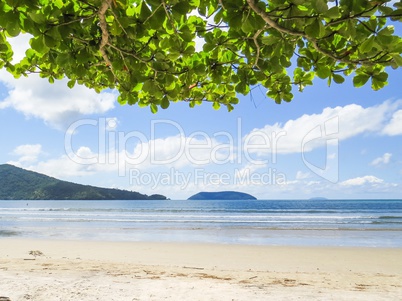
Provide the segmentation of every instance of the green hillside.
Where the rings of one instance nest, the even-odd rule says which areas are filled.
[[[163,200],[167,197],[157,194],[149,196],[137,192],[115,189],[102,188],[86,185],[82,185],[60,180],[38,173],[26,170],[8,164],[0,165],[0,200],[153,200],[151,199]]]

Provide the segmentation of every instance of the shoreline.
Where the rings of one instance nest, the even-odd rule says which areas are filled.
[[[320,300],[397,300],[402,294],[402,248],[274,246],[222,244],[181,243],[44,240],[28,239],[0,238],[0,297],[5,296],[13,300],[89,300],[236,300],[295,300],[299,299]]]
[[[12,229],[0,230],[0,239],[30,240],[80,241],[105,242],[147,242],[152,243],[156,242],[184,244],[196,244],[261,246],[318,247],[364,248],[402,248],[401,229],[304,229],[256,229],[236,228],[222,229],[200,228],[192,229],[166,228],[139,228],[85,229],[85,233],[82,229],[56,228],[30,228],[31,232]]]

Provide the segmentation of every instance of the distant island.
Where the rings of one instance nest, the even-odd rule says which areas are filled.
[[[165,196],[157,194],[150,195],[150,196],[136,192],[124,190],[107,188],[102,188],[93,186],[77,184],[56,179],[36,172],[30,171],[7,164],[4,164],[0,166],[0,200],[166,200]]]
[[[327,198],[323,197],[314,197],[307,200],[314,201],[320,201],[329,200]]]
[[[240,192],[232,191],[224,191],[220,192],[201,192],[194,195],[187,199],[190,200],[255,200],[257,199],[253,196],[249,194]]]

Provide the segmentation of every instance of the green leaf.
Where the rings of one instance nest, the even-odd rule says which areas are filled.
[[[377,80],[382,82],[386,82],[388,78],[388,74],[385,72],[380,72],[380,73],[373,76],[373,78]]]
[[[36,23],[40,24],[44,24],[46,22],[46,18],[44,14],[43,13],[39,11],[40,12],[28,12],[28,16]]]
[[[64,5],[63,0],[55,0],[53,1],[55,6],[60,9],[63,8]]]
[[[19,35],[21,31],[20,27],[18,23],[7,23],[6,28],[7,33],[12,37],[15,37]]]
[[[367,82],[369,80],[370,76],[365,74],[357,74],[353,79],[353,83],[354,87],[360,87],[364,86]]]
[[[265,36],[261,38],[262,43],[265,45],[273,45],[277,43],[278,43],[279,39],[278,37],[271,35],[267,35],[269,36]]]
[[[234,109],[233,105],[229,104],[226,105],[227,107],[228,112],[230,112]]]
[[[158,10],[153,12],[153,16],[149,19],[149,23],[150,23],[152,28],[155,29],[159,29],[163,27],[163,23],[165,22],[166,18],[166,14],[163,8],[159,6]]]
[[[136,11],[134,7],[135,6],[130,5],[132,6],[128,6],[126,10],[126,15],[130,17],[134,16],[135,15],[135,11]]]
[[[180,2],[179,2],[173,6],[172,10],[180,14],[181,15],[186,15],[188,12],[190,7],[188,2],[186,1],[182,1]]]
[[[155,85],[153,80],[146,80],[143,85],[142,89],[145,93],[146,92],[152,93],[154,88],[155,88]]]
[[[306,12],[310,9],[308,7],[301,5],[297,5],[297,7],[300,11],[304,11]]]
[[[44,36],[42,35],[39,36],[31,39],[30,42],[32,49],[33,49],[42,54],[46,53],[49,49],[45,44],[44,40]]]
[[[371,51],[374,45],[375,36],[371,36],[363,42],[360,46],[360,50],[362,53],[366,53]]]
[[[141,0],[140,9],[139,19],[143,22],[149,17],[152,13],[145,1],[143,3]],[[126,12],[127,14],[127,11]]]
[[[366,0],[352,0],[354,1],[350,1],[352,6],[353,12],[355,13],[359,13],[363,12],[366,8],[367,4],[368,1]]]
[[[214,21],[217,25],[222,19],[224,9],[223,11],[223,9],[219,9],[219,11],[215,14],[214,19]]]
[[[389,36],[393,34],[394,32],[394,26],[389,25],[384,28],[379,32],[378,33],[379,36]]]
[[[321,78],[322,79],[324,79],[330,76],[331,74],[331,69],[330,71],[329,67],[325,66],[320,66],[316,71],[317,76]]]
[[[320,19],[318,18],[316,18],[311,24],[306,27],[306,33],[310,36],[316,38],[318,38],[324,35],[325,33],[325,28]]]
[[[163,98],[161,102],[161,105],[162,109],[167,109],[170,105],[170,103],[167,97],[166,96],[164,97]]]
[[[342,84],[345,80],[346,79],[342,76],[338,74],[332,74],[332,77],[335,83],[340,84]]]
[[[238,83],[235,87],[235,91],[244,95],[247,95],[249,93],[250,89],[249,86],[244,82],[242,81]]]
[[[242,24],[242,15],[240,14],[236,15],[231,16],[230,20],[229,21],[229,26],[233,28],[241,28]]]
[[[396,63],[398,66],[402,67],[402,57],[399,55],[393,55],[393,59]]]
[[[153,103],[151,103],[150,107],[151,111],[153,114],[157,113],[158,109],[157,105]]]
[[[70,63],[70,61],[71,57],[69,53],[61,53],[57,55],[56,59],[56,63],[61,66],[65,66],[63,65]]]
[[[247,18],[243,23],[241,27],[241,28],[244,33],[248,33],[253,31],[254,29],[254,27],[251,21],[250,22],[250,18]]]
[[[70,80],[71,81],[68,81],[67,85],[71,90],[75,85],[76,81],[74,80]]]
[[[282,95],[283,100],[287,102],[291,102],[293,98],[293,94],[291,93],[286,93]]]
[[[52,37],[47,35],[44,35],[44,42],[47,47],[51,48],[55,47],[58,43],[58,41]]]
[[[374,77],[372,79],[372,86],[371,84],[372,89],[376,91],[379,90],[387,85],[387,82],[386,81],[382,81]]]
[[[120,105],[124,105],[128,103],[128,101],[126,97],[126,95],[124,98],[122,94],[120,94],[117,99],[117,100]]]
[[[392,14],[393,10],[391,7],[383,6],[385,5],[380,5],[378,8],[378,10],[384,14],[384,15],[388,15]]]
[[[274,98],[274,99],[277,104],[281,104],[282,100],[282,97],[281,99],[280,94],[277,94]]]
[[[328,9],[328,8],[327,4],[325,0],[313,0],[312,3],[313,8],[315,9],[318,14],[320,14],[325,13]]]
[[[2,12],[2,14],[0,14],[0,27],[5,27],[6,30],[9,36],[14,37],[18,35],[19,35],[21,29],[20,28],[19,12],[9,11],[7,12]],[[2,31],[5,29],[1,30]]]
[[[215,101],[214,103],[213,101],[213,107],[215,110],[219,110],[220,108],[220,103]]]
[[[324,17],[332,19],[336,19],[341,17],[341,14],[338,6],[333,6],[324,13]]]

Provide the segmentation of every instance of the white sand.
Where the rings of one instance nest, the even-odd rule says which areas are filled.
[[[0,297],[8,297],[11,301],[26,300],[44,301],[63,300],[125,300],[129,301],[138,300],[288,300],[402,300],[402,249],[358,248],[279,247],[229,245],[112,242],[54,241],[14,239],[0,239]]]

